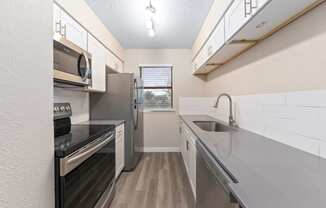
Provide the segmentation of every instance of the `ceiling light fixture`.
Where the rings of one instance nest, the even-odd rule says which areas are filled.
[[[145,25],[146,29],[150,30],[151,29],[153,28],[153,21],[151,19],[147,19],[146,21],[145,19]]]
[[[148,29],[148,34],[150,37],[154,37],[155,35],[155,30],[154,29],[150,29],[149,31]]]
[[[152,4],[151,0],[149,1],[149,5],[145,8],[145,27],[148,31],[148,35],[151,37],[154,37],[156,33],[155,34],[154,23],[154,16],[156,12],[156,10],[154,6]]]

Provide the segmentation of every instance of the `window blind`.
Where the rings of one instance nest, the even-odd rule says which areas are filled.
[[[144,91],[143,96],[144,104],[144,108],[151,109],[168,109],[173,107],[173,98],[172,67],[141,67],[140,70],[141,77],[143,81]]]
[[[141,76],[143,80],[144,88],[171,88],[172,86],[172,71],[171,67],[157,67],[153,68],[149,67],[145,67],[147,68],[142,68],[141,72]]]

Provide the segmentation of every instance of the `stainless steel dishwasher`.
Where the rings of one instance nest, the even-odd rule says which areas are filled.
[[[210,154],[200,142],[197,142],[196,147],[197,147],[196,166],[197,175],[196,176],[196,208],[238,208],[240,207],[234,196],[232,194],[227,184],[233,181],[227,175],[221,167]]]

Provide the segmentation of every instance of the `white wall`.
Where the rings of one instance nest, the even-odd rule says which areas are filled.
[[[204,82],[198,78],[191,75],[191,50],[183,49],[158,49],[154,50],[144,49],[130,49],[125,51],[125,71],[139,73],[139,65],[146,64],[144,65],[157,64],[169,64],[173,65],[173,72],[174,108],[178,111],[178,98],[181,96],[201,96],[203,92]],[[146,112],[144,116],[144,130],[145,150],[174,150],[179,147],[178,117],[176,112]]]
[[[67,102],[71,104],[72,110],[72,115],[71,120],[73,124],[84,122],[89,120],[90,116],[89,115],[89,93],[87,92],[79,91],[75,91],[59,88],[54,88],[54,102],[57,103],[62,103]]]
[[[0,85],[1,90],[0,105],[0,208],[54,208],[54,148],[52,106],[53,101],[52,60],[52,0],[27,0],[23,1],[13,0],[1,0],[0,17],[3,21],[0,25],[0,70],[1,74]]]

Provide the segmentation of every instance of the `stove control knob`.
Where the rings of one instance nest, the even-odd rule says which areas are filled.
[[[65,107],[63,106],[61,106],[60,109],[62,112],[65,111]]]
[[[70,111],[70,107],[68,106],[66,106],[65,109],[66,111]]]

